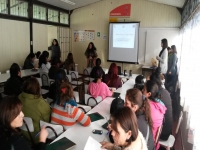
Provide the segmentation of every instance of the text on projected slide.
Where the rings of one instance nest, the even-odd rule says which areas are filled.
[[[118,48],[134,48],[135,34],[135,25],[131,24],[124,25],[120,24],[117,24],[113,25],[113,47]]]

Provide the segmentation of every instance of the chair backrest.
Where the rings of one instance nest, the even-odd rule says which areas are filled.
[[[102,101],[102,98],[99,96],[98,96],[95,98],[88,94],[85,94],[85,104],[89,106],[95,106]]]
[[[162,125],[158,128],[155,141],[156,148],[161,134],[163,125]]]
[[[41,127],[45,126],[48,132],[49,133],[47,138],[50,139],[54,139],[58,137],[58,136],[64,132],[64,129],[62,125],[58,125],[45,122],[41,120],[40,121],[40,127],[43,128]]]
[[[177,134],[179,130],[179,128],[183,119],[183,111],[181,111],[179,117],[178,123],[176,127],[175,134]]]
[[[84,75],[90,75],[88,69],[84,69],[83,72]]]
[[[23,117],[24,121],[23,125],[19,128],[24,131],[28,131],[29,129],[30,132],[34,132],[34,128],[32,118],[28,117],[24,117],[24,119]],[[27,125],[27,126],[26,127],[26,125]]]
[[[78,77],[78,72],[76,71],[69,71],[69,75],[71,75],[71,78],[74,79],[78,79],[79,75]]]
[[[76,102],[79,103],[80,102],[79,97],[79,93],[77,91],[73,91],[74,93],[74,97]]]
[[[69,83],[71,83],[72,82],[71,75],[66,75],[66,77]]]
[[[85,94],[88,94],[88,87],[89,85],[88,84],[84,84]]]
[[[40,72],[40,77],[42,81],[42,86],[49,86],[49,78],[47,73],[45,72]]]

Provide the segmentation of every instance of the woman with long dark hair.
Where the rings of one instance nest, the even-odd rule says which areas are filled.
[[[85,52],[85,55],[87,59],[87,67],[91,67],[91,68],[97,65],[94,63],[96,62],[96,58],[98,57],[96,50],[97,52],[95,45],[94,47],[94,43],[92,42],[90,42]]]
[[[61,52],[59,44],[57,40],[58,39],[53,39],[52,45],[49,47],[48,46],[48,50],[51,50],[52,52],[51,60],[52,59],[55,57],[59,59],[60,61],[61,53]]]
[[[34,53],[30,53],[26,58],[24,62],[23,70],[24,69],[33,69],[34,67],[35,54]]]
[[[116,63],[111,63],[108,73],[109,74],[104,75],[103,78],[103,82],[107,84],[109,88],[110,87],[115,87],[116,89],[122,86],[122,83],[120,77],[118,75],[118,69]]]
[[[73,54],[72,53],[68,53],[67,59],[65,60],[64,65],[64,69],[68,70],[67,71],[68,74],[70,69],[70,71],[75,71],[75,63],[73,58]]]
[[[21,134],[21,130],[18,128],[21,127],[23,124],[23,119],[24,115],[22,111],[22,102],[15,96],[8,96],[1,100],[0,103],[0,141],[1,149],[4,150],[31,150],[32,148]],[[40,132],[39,139],[39,143],[37,149],[38,150],[45,150],[45,145],[46,139],[48,135],[48,131],[44,128],[42,128]]]
[[[48,73],[51,66],[51,64],[50,64],[48,59],[49,57],[49,52],[45,51],[43,51],[43,52],[39,59],[39,66],[42,70],[44,72]]]
[[[165,75],[167,73],[168,65],[168,53],[167,49],[168,47],[168,43],[167,39],[162,39],[161,41],[161,45],[162,49],[159,54],[159,56],[156,56],[156,59],[159,60],[159,65],[158,65],[161,69],[161,73]]]

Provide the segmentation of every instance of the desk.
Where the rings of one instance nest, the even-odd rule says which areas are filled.
[[[38,71],[32,71],[29,69],[25,69],[27,70],[21,70],[21,75],[22,79],[24,77],[26,77],[34,75],[39,74],[39,68]],[[4,73],[5,74],[0,74],[0,83],[3,83],[7,81],[8,79],[9,77],[10,79],[10,74]]]
[[[153,73],[154,69],[149,67],[152,67],[150,66],[145,65],[143,66],[142,67],[142,75],[146,76],[145,75],[145,71]]]
[[[90,126],[86,127],[84,127],[77,123],[72,127],[66,130],[66,131],[53,141],[54,142],[64,137],[66,137],[72,141],[76,143],[76,146],[71,149],[74,150],[83,150],[89,136],[93,137],[96,140],[100,142],[105,138],[107,131],[101,127],[105,122],[106,124],[106,119],[102,119],[91,123]],[[110,97],[108,97],[101,102],[101,103],[96,106],[90,111],[86,114],[94,113],[95,112],[99,112],[100,114],[108,119],[110,118],[110,107],[111,103],[114,98]],[[103,134],[101,135],[94,134],[93,135],[92,130],[97,129],[103,130]],[[105,140],[105,141],[109,141],[109,137],[107,136]]]

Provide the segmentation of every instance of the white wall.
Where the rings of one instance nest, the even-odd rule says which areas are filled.
[[[108,50],[108,40],[102,40],[102,35],[108,35],[109,16],[109,12],[115,8],[123,4],[131,3],[131,17],[126,19],[129,21],[140,21],[140,28],[179,28],[181,24],[181,15],[175,7],[143,0],[118,0],[114,1],[110,0],[104,0],[99,2],[74,10],[71,16],[72,40],[72,51],[74,55],[75,61],[78,65],[78,70],[80,73],[85,66],[86,68],[86,58],[84,57],[84,53],[86,49],[88,44],[91,41],[81,42],[74,42],[73,38],[74,38],[73,34],[74,30],[95,30],[95,38],[94,43],[97,48],[97,52],[99,57],[102,61],[102,66],[108,68],[110,64],[107,60]],[[127,70],[133,70],[134,73],[141,73],[141,65],[123,64],[123,68]],[[96,33],[100,31],[101,37],[97,39]],[[158,42],[160,46],[160,39]],[[143,35],[144,38],[144,32]]]
[[[30,44],[29,23],[27,22],[18,21],[3,19],[0,18],[0,42],[1,40],[0,49],[0,58],[1,62],[0,65],[0,72],[4,73],[5,71],[9,69],[13,62],[18,63],[22,67],[26,56],[29,54],[30,50]]]

